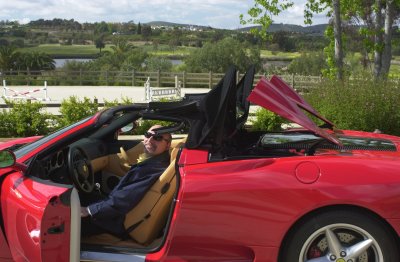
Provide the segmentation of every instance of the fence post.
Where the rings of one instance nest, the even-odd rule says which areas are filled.
[[[27,84],[29,87],[30,84],[31,75],[30,77],[30,71],[29,67],[27,68],[28,80]]]
[[[292,77],[292,88],[295,88],[295,76],[293,72]]]
[[[183,88],[187,87],[186,86],[186,71],[183,71],[183,78],[182,83],[183,81]]]
[[[238,83],[240,78],[240,74],[239,70],[237,70],[236,75],[236,83]]]
[[[45,101],[49,101],[47,89],[47,82],[45,79],[44,84],[45,97]]]
[[[80,68],[80,72],[79,79],[80,86],[82,86],[82,68]]]
[[[212,89],[212,71],[209,71],[209,89]]]
[[[157,87],[161,87],[160,70],[157,70]]]
[[[148,77],[147,80],[144,85],[145,89],[145,101],[150,101],[151,99],[151,92],[150,77]]]
[[[133,68],[132,73],[132,86],[135,86],[135,71]]]
[[[3,79],[3,95],[5,99],[6,97],[6,81],[7,80]]]
[[[181,87],[181,83],[182,82],[178,81],[178,75],[175,75],[175,85],[176,95],[174,95],[178,98],[181,98],[181,90],[180,92]]]

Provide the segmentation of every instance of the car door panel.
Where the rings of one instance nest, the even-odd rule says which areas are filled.
[[[70,227],[71,229],[69,200],[72,188],[67,186],[61,187],[53,183],[45,183],[44,181],[31,179],[24,176],[19,172],[10,173],[5,179],[1,187],[1,210],[3,215],[5,235],[11,251],[12,256],[15,261],[69,261],[70,251]]]

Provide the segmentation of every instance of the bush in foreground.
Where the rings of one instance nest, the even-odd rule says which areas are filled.
[[[400,89],[394,82],[382,81],[377,81],[366,77],[360,78],[355,80],[340,82],[342,81],[325,81],[305,95],[305,99],[319,111],[324,116],[335,124],[340,129],[350,129],[366,131],[372,131],[378,129],[387,134],[400,135]]]

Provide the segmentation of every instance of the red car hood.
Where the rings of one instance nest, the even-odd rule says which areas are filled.
[[[302,109],[322,120],[333,128],[333,124],[328,120],[323,117],[310,105],[291,88],[291,87],[278,77],[274,76],[270,81],[263,77],[259,81],[247,99],[251,102],[263,107],[287,119],[296,123],[320,136],[338,145],[342,144],[338,138],[334,134],[330,133],[319,127],[309,118],[305,114]]]
[[[34,142],[35,141],[42,137],[43,136],[31,136],[33,137],[20,138],[12,139],[2,142],[0,142],[0,150],[2,150],[15,147],[19,147],[28,143]]]

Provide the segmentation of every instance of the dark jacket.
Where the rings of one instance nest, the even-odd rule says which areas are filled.
[[[124,236],[125,230],[124,225],[125,215],[137,205],[144,196],[145,194],[168,166],[170,159],[169,153],[168,151],[148,159],[142,162],[132,166],[125,176],[119,181],[118,185],[114,188],[106,199],[88,206],[91,214],[91,219],[93,223],[118,236]]]

